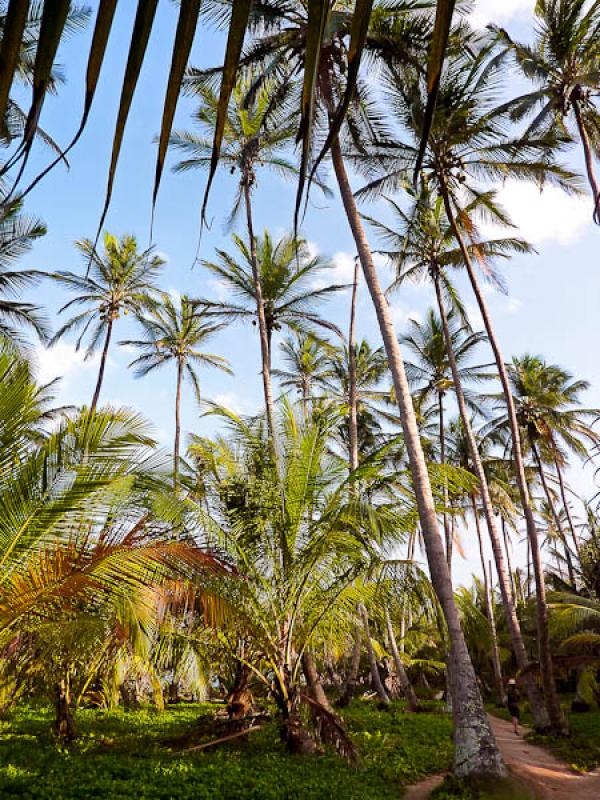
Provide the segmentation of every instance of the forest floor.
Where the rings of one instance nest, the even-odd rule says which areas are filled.
[[[314,757],[289,756],[284,751],[275,721],[267,724],[262,730],[250,734],[247,741],[236,741],[208,751],[181,753],[182,748],[214,738],[211,722],[216,707],[206,704],[179,704],[162,713],[149,710],[127,712],[84,709],[77,712],[78,739],[67,747],[58,744],[51,731],[52,712],[45,708],[22,705],[0,722],[0,799],[5,800],[92,800],[251,800],[329,800],[337,796],[349,800],[388,800],[402,797],[404,787],[434,773],[447,771],[452,761],[451,718],[443,713],[406,714],[401,703],[393,703],[391,711],[379,711],[373,702],[356,701],[343,713],[360,756],[360,763],[354,767],[333,752]]]

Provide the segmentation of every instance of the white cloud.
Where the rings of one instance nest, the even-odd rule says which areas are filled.
[[[572,243],[582,235],[585,228],[592,225],[589,197],[568,195],[558,187],[548,185],[540,192],[539,187],[532,183],[509,180],[497,188],[497,198],[519,230],[520,235],[534,245],[552,241],[564,245]],[[487,225],[482,227],[487,235],[508,235],[505,228],[500,232],[496,227]]]
[[[226,301],[229,291],[227,284],[222,280],[214,278],[209,278],[207,283],[219,302]]]
[[[46,383],[58,377],[68,378],[81,370],[97,370],[100,358],[99,352],[85,361],[85,349],[76,350],[74,345],[64,341],[59,341],[51,349],[38,345],[35,352],[37,368],[36,372],[40,383]]]
[[[404,327],[409,321],[422,322],[423,318],[422,313],[415,309],[408,309],[400,303],[396,302],[392,298],[389,305],[391,316],[395,326],[398,329]]]
[[[505,307],[505,311],[510,314],[514,314],[519,312],[523,306],[523,302],[517,298],[512,297],[507,300]]]
[[[247,398],[241,397],[236,391],[228,391],[218,394],[212,398],[213,402],[230,410],[239,415],[249,415],[256,414],[259,409],[258,405]]]
[[[532,16],[535,3],[535,0],[476,0],[474,8],[469,17],[471,24],[477,28],[483,28],[492,21],[499,24],[504,24],[514,19],[528,17]]]

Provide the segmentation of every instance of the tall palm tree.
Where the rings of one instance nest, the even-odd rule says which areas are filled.
[[[298,333],[286,338],[280,343],[280,352],[286,368],[280,368],[272,370],[273,376],[277,377],[282,388],[296,390],[300,395],[303,408],[306,416],[309,412],[309,405],[314,395],[314,389],[329,377],[331,369],[327,360],[331,353],[332,347],[329,343],[310,333]]]
[[[447,393],[453,390],[453,380],[443,324],[432,308],[428,310],[425,321],[411,320],[409,326],[410,332],[401,337],[401,342],[417,361],[406,361],[406,369],[409,380],[413,385],[420,402],[435,400],[438,411],[438,427],[440,462],[443,466],[446,462],[446,442],[444,412],[444,400]],[[483,334],[473,332],[465,325],[460,325],[451,312],[447,319],[449,336],[460,379],[462,385],[471,381],[479,381],[491,377],[482,368],[468,363],[472,358],[473,352],[485,338]],[[452,543],[451,530],[447,513],[444,509],[443,518],[448,566],[451,571],[452,553]],[[444,491],[446,508],[448,504],[447,484]],[[463,389],[464,397],[468,399],[467,391]]]
[[[556,163],[551,155],[557,144],[557,136],[551,131],[535,137],[509,138],[506,132],[510,122],[509,110],[497,105],[498,76],[502,63],[493,41],[477,48],[464,47],[449,60],[442,80],[431,131],[423,159],[423,181],[441,196],[447,217],[460,250],[494,356],[508,412],[516,476],[526,523],[536,581],[537,616],[541,671],[551,725],[558,732],[566,732],[567,724],[559,702],[552,667],[543,569],[533,509],[526,478],[519,431],[507,371],[500,346],[474,265],[473,252],[467,244],[478,240],[476,224],[478,212],[504,225],[510,224],[507,216],[482,187],[483,180],[494,181],[499,176],[555,183],[571,191],[575,185],[573,173]],[[386,98],[397,120],[411,135],[407,142],[383,146],[363,162],[366,170],[375,176],[362,192],[366,196],[375,196],[403,187],[416,166],[425,117],[427,86],[418,71],[392,66],[388,72]],[[484,201],[481,206],[466,210],[474,198]]]
[[[511,52],[526,78],[535,85],[535,89],[510,101],[508,107],[514,120],[522,120],[535,114],[527,129],[528,133],[534,135],[550,127],[556,127],[560,134],[568,139],[574,138],[570,128],[572,123],[583,150],[585,166],[593,201],[594,217],[600,225],[600,188],[595,174],[594,159],[600,158],[600,110],[597,104],[597,89],[600,82],[600,2],[596,0],[590,3],[585,0],[538,0],[535,5],[535,38],[532,44],[521,43],[514,40],[505,29],[492,26],[501,41]]]
[[[305,240],[286,234],[276,242],[266,230],[263,236],[254,240],[251,247],[241,238],[234,234],[233,241],[237,252],[233,255],[224,250],[216,250],[216,261],[203,260],[202,264],[230,290],[232,299],[219,302],[202,298],[196,302],[204,305],[208,312],[230,323],[240,320],[249,320],[259,325],[263,363],[263,381],[266,388],[265,401],[272,397],[272,344],[273,334],[284,327],[294,332],[307,333],[320,329],[341,335],[338,327],[316,312],[316,306],[330,295],[345,287],[336,285],[316,286],[317,281],[325,282],[330,263],[321,256],[312,254]],[[273,415],[267,408],[267,421]],[[257,300],[257,289],[260,296],[260,304]]]
[[[35,305],[14,299],[26,287],[36,283],[42,273],[35,270],[16,270],[13,264],[31,249],[35,241],[46,234],[46,227],[41,221],[21,213],[21,203],[14,202],[0,205],[0,335],[5,336],[17,343],[22,343],[22,337],[19,328],[23,327],[32,329],[42,341],[47,341],[49,334],[48,323],[40,309]]]
[[[261,267],[254,227],[252,195],[256,188],[259,168],[268,167],[287,177],[297,174],[296,166],[285,157],[285,149],[293,142],[297,132],[297,121],[288,102],[288,87],[279,88],[270,80],[249,97],[251,82],[247,80],[239,83],[234,90],[224,125],[219,163],[239,178],[229,222],[233,222],[242,204],[244,205],[249,246],[245,256],[251,269],[252,291],[260,338],[263,386],[269,428],[273,438],[273,400],[270,367],[269,333],[261,277]],[[197,95],[202,102],[196,116],[202,130],[201,136],[185,132],[175,132],[170,139],[171,146],[187,156],[175,166],[175,172],[198,168],[210,169],[213,148],[211,136],[216,124],[220,98],[206,83],[196,81],[193,69],[185,85],[189,92]]]
[[[504,556],[501,537],[496,523],[493,486],[489,481],[485,461],[485,453],[473,430],[467,395],[464,390],[449,322],[451,313],[463,316],[462,304],[447,274],[449,269],[460,268],[464,263],[463,253],[456,241],[453,229],[447,218],[442,198],[434,196],[426,186],[412,194],[412,204],[407,212],[392,200],[388,201],[393,213],[394,226],[390,226],[369,218],[379,233],[385,246],[384,252],[396,269],[396,277],[393,287],[398,289],[408,281],[431,281],[434,285],[448,362],[452,376],[453,390],[457,400],[464,438],[468,449],[473,471],[479,482],[481,502],[493,551],[505,613],[517,664],[522,671],[527,667],[529,660],[516,611],[511,582],[511,573]],[[530,249],[526,242],[516,237],[506,237],[484,240],[477,237],[468,247],[492,276],[494,259],[505,258],[512,252],[526,252]],[[536,728],[541,729],[548,726],[548,715],[534,679],[530,676],[527,680],[527,689]],[[493,193],[483,193],[467,206],[469,213],[480,203],[487,205],[494,202]]]
[[[97,379],[90,410],[93,415],[97,406],[103,381],[114,325],[122,314],[127,315],[130,311],[137,316],[141,314],[154,294],[154,286],[164,262],[154,251],[154,246],[140,252],[136,237],[126,234],[119,238],[107,232],[103,239],[103,252],[98,252],[92,240],[84,239],[76,242],[76,247],[84,257],[89,268],[84,275],[63,271],[51,274],[54,279],[76,296],[60,308],[59,314],[71,308],[85,306],[84,310],[69,319],[56,333],[49,344],[54,343],[71,331],[82,329],[76,343],[77,350],[91,328],[85,358],[91,357],[104,337]]]
[[[600,410],[581,407],[579,395],[590,386],[586,381],[573,379],[572,375],[557,365],[549,364],[540,357],[527,354],[514,358],[508,368],[517,416],[526,443],[533,456],[542,486],[555,520],[558,531],[562,535],[562,523],[545,476],[544,463],[551,464],[556,473],[564,510],[576,550],[580,547],[569,505],[563,473],[569,451],[583,458],[588,456],[589,448],[598,445],[600,438],[592,426],[600,414]],[[506,417],[501,417],[491,424],[497,428],[506,428]]]
[[[403,361],[388,302],[383,292],[347,174],[340,136],[367,140],[374,130],[381,130],[368,102],[351,103],[346,123],[340,131],[335,129],[336,110],[347,86],[348,38],[352,17],[341,3],[336,3],[329,16],[327,29],[328,45],[319,51],[314,69],[316,85],[316,112],[330,136],[330,152],[337,183],[366,281],[376,312],[391,372],[418,503],[419,513],[433,584],[445,614],[451,643],[454,675],[451,686],[456,727],[456,767],[459,774],[482,772],[502,773],[504,768],[486,718],[461,628],[438,526],[434,501]],[[256,14],[257,40],[249,46],[247,60],[262,67],[266,74],[290,75],[303,70],[310,52],[305,7],[280,8],[277,4],[263,4]],[[432,22],[423,14],[413,14],[408,6],[391,10],[389,17],[384,10],[368,32],[365,48],[375,55],[385,54],[394,59],[410,58],[423,64]],[[360,88],[361,99],[368,98],[367,84],[363,83]],[[260,36],[263,19],[269,35]]]
[[[124,341],[120,343],[138,348],[142,353],[128,365],[135,368],[136,377],[142,377],[159,368],[172,363],[176,366],[175,427],[173,453],[173,466],[174,486],[178,486],[180,451],[181,420],[180,416],[182,387],[186,377],[191,383],[198,403],[200,399],[200,385],[198,368],[202,366],[216,368],[231,374],[231,370],[226,359],[200,350],[211,337],[224,326],[209,322],[199,307],[184,294],[177,303],[167,294],[159,304],[153,305],[139,320],[143,333],[143,339]]]

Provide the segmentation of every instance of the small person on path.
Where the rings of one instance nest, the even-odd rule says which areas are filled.
[[[519,731],[520,711],[519,703],[520,697],[515,678],[508,681],[507,698],[507,708],[511,716],[514,731],[516,735],[520,735]]]

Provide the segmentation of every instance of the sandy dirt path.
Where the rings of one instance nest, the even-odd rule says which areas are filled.
[[[541,747],[529,743],[520,736],[516,736],[509,722],[490,716],[491,726],[505,761],[511,772],[534,790],[539,800],[600,800],[600,770],[585,774],[576,773],[566,764]],[[444,775],[435,775],[416,785],[408,787],[402,800],[425,800],[433,790],[443,779]],[[521,728],[522,733],[529,733],[528,728]]]

